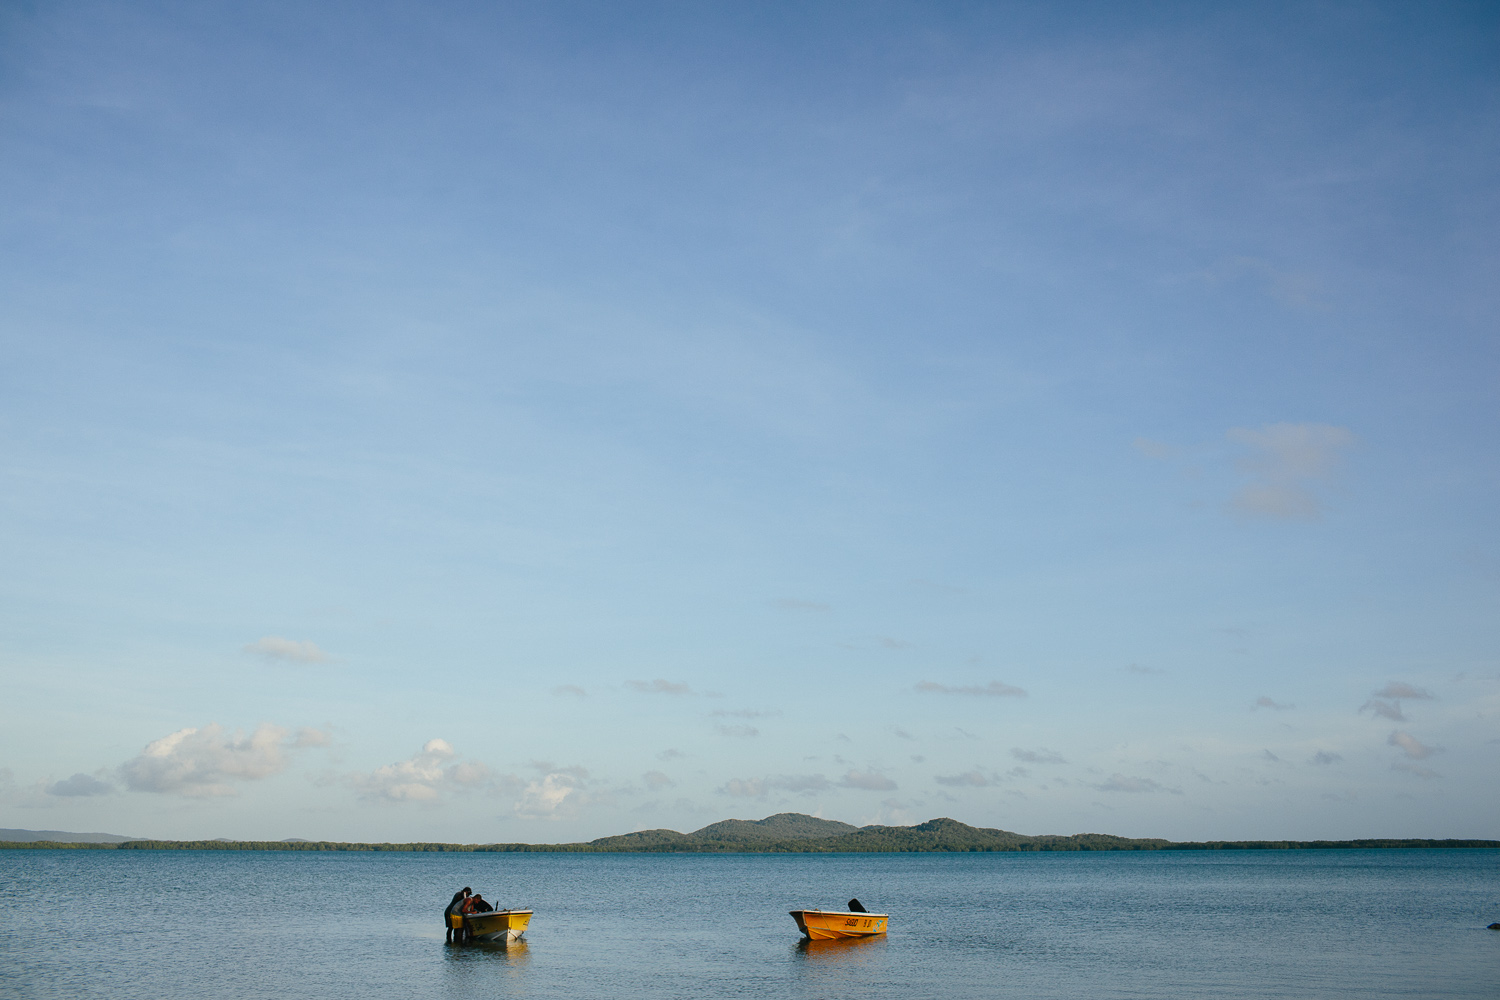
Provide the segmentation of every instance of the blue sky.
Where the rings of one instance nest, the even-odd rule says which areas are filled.
[[[1486,4],[1336,4],[429,4],[14,4],[0,12],[0,672],[0,825],[149,836],[554,841],[798,810],[857,823],[955,819],[1009,830],[1198,838],[1500,835],[1500,553],[1496,447],[1499,20]]]

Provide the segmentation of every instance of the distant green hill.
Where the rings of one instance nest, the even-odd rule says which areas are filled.
[[[50,830],[40,831],[0,828],[0,842],[14,842],[18,843],[37,842],[66,843],[108,843],[115,844],[136,839],[131,837],[105,833],[78,833]]]
[[[1180,843],[1159,839],[1135,839],[1095,833],[1029,836],[996,829],[973,827],[946,817],[907,827],[873,825],[862,827],[795,813],[781,813],[756,821],[732,819],[712,824],[690,834],[658,829],[602,838],[585,843],[539,844],[352,843],[309,841],[129,841],[121,843],[35,841],[0,843],[0,848],[49,848],[328,851],[567,853],[666,853],[1009,852],[1396,848],[1500,848],[1500,840],[1440,840],[1266,841]]]

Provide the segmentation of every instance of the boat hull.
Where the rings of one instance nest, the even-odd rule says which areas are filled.
[[[812,940],[830,940],[867,937],[887,933],[888,914],[809,910],[789,911],[801,932]]]
[[[533,910],[503,910],[464,915],[464,925],[472,940],[480,941],[509,942],[519,940],[527,930]]]

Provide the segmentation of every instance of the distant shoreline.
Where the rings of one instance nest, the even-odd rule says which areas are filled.
[[[756,847],[741,845],[718,848],[603,848],[585,844],[491,844],[403,843],[220,841],[133,841],[114,843],[31,841],[0,841],[0,850],[111,850],[341,852],[451,853],[691,854],[823,854],[846,853],[1028,853],[1165,851],[1319,850],[1400,849],[1498,849],[1500,840],[1425,839],[1323,841],[1172,842],[1158,847],[1067,847],[1021,845],[1012,847],[824,848],[816,846]]]
[[[1098,834],[1028,836],[1002,830],[972,827],[945,817],[909,827],[873,826],[859,827],[799,814],[783,813],[759,821],[725,820],[690,834],[669,830],[653,830],[602,838],[583,843],[551,844],[496,843],[470,844],[428,842],[376,843],[319,841],[127,840],[120,842],[0,841],[0,849],[86,850],[186,850],[441,853],[649,853],[702,854],[961,853],[1015,853],[1119,851],[1314,850],[1397,849],[1500,849],[1500,840],[1375,838],[1337,841],[1312,840],[1174,842],[1163,839],[1137,839]]]

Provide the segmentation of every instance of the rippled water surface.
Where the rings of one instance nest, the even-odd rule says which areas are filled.
[[[567,855],[74,851],[0,851],[0,994],[7,997],[212,998],[728,997],[1327,998],[1367,997],[1494,998],[1500,995],[1500,933],[1484,927],[1500,918],[1500,851],[1472,850],[890,855]],[[530,905],[537,910],[525,943],[511,946],[446,946],[440,912],[453,891],[467,884],[501,905]],[[851,895],[892,916],[888,937],[847,943],[801,943],[788,909],[803,907],[839,908]]]

